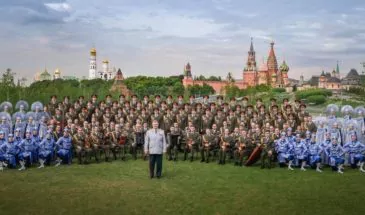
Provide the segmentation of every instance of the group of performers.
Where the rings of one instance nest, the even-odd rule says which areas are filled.
[[[164,100],[158,95],[153,98],[146,96],[140,100],[134,95],[128,98],[121,94],[117,100],[109,95],[99,102],[97,95],[93,95],[89,101],[82,96],[71,102],[67,96],[60,100],[56,96],[52,96],[49,103],[45,105],[40,102],[34,102],[31,106],[24,100],[18,101],[15,106],[8,102],[3,102],[0,106],[0,171],[7,167],[22,170],[37,164],[41,168],[50,165],[71,164],[75,157],[79,164],[99,163],[102,158],[107,162],[120,158],[125,161],[130,154],[136,160],[139,154],[144,160],[148,155],[143,151],[145,133],[151,126],[152,121],[158,121],[160,128],[164,130],[167,140],[167,159],[175,161],[180,159],[193,161],[200,157],[201,162],[217,161],[218,165],[225,165],[227,161],[237,166],[249,166],[260,160],[262,168],[272,168],[276,163],[290,170],[297,168],[304,171],[310,168],[322,173],[323,167],[328,166],[339,173],[343,173],[344,167],[357,168],[364,173],[365,108],[361,107],[353,108],[347,104],[340,109],[337,105],[331,104],[326,108],[326,116],[314,118],[306,111],[306,105],[297,99],[291,103],[286,98],[279,104],[273,98],[266,107],[261,99],[257,99],[253,104],[249,104],[249,98],[245,97],[239,100],[232,98],[226,103],[220,95],[213,103],[206,95],[200,103],[192,95],[186,103],[182,95],[175,100],[170,95]]]

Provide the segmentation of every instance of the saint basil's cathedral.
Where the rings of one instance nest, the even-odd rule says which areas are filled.
[[[236,86],[240,89],[244,89],[251,86],[264,85],[269,85],[276,88],[284,88],[289,86],[289,82],[288,75],[289,68],[285,61],[283,61],[279,68],[274,49],[274,42],[270,42],[270,48],[268,57],[267,61],[262,63],[259,67],[257,67],[256,58],[256,53],[254,49],[252,39],[251,40],[250,48],[248,52],[248,57],[246,65],[243,70],[242,75],[242,79],[238,80],[233,80],[230,72],[227,76],[226,80],[218,81],[208,81],[194,80],[192,76],[191,70],[191,66],[189,63],[185,66],[184,71],[184,76],[183,83],[184,87],[191,85],[200,85],[207,84],[211,86],[218,93],[224,93],[224,87],[228,85],[232,85]]]

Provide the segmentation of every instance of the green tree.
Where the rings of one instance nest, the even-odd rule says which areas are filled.
[[[241,91],[237,86],[233,85],[228,85],[224,87],[226,98],[230,98],[239,96],[241,92]]]
[[[201,85],[203,86],[197,85],[188,86],[188,90],[190,95],[193,95],[198,97],[206,95],[210,95],[215,93],[215,90],[209,85],[205,84]]]
[[[15,87],[14,78],[14,76],[17,74],[13,72],[12,71],[9,67],[2,75],[1,84],[6,87]]]

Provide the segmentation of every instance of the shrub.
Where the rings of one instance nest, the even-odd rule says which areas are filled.
[[[283,93],[287,91],[283,88],[273,88],[272,91],[274,93]]]
[[[325,97],[332,96],[332,91],[325,89],[308,89],[310,90],[298,91],[295,94],[297,99],[307,99],[312,96],[319,95],[323,95]]]
[[[309,103],[313,103],[317,105],[322,104],[326,102],[326,97],[323,95],[312,95],[308,97],[307,96],[307,100]]]

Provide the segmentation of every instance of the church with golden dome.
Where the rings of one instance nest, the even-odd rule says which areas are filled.
[[[53,74],[53,75],[48,72],[47,68],[45,68],[43,72],[37,72],[34,77],[34,81],[38,81],[53,80],[62,79],[62,77],[61,70],[59,68],[55,69],[54,73]]]

